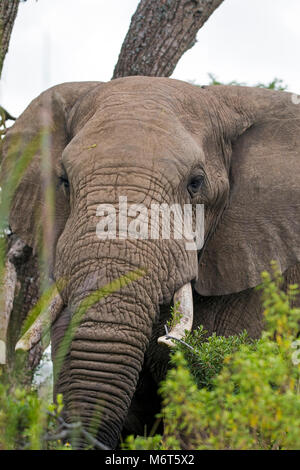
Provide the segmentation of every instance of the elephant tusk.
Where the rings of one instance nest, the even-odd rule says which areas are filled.
[[[191,283],[187,283],[178,290],[174,295],[174,307],[179,302],[179,310],[181,317],[179,321],[175,326],[171,328],[171,331],[167,334],[158,338],[158,343],[167,345],[169,347],[174,347],[174,342],[170,337],[180,339],[185,336],[185,330],[191,331],[193,323],[193,299]]]
[[[52,324],[56,319],[61,311],[64,305],[61,297],[56,288],[55,287],[54,293],[54,297],[48,307],[48,308],[42,310],[42,311],[28,330],[24,334],[17,343],[15,347],[15,350],[29,351],[42,340],[42,339],[49,330]],[[49,345],[44,343],[43,350]]]
[[[1,287],[0,298],[1,296],[0,305],[0,364],[6,364],[7,360],[6,347],[6,341],[7,331],[11,314],[13,307],[14,298],[17,282],[17,275],[16,270],[14,264],[10,261],[9,257],[7,257],[4,269],[3,283]]]

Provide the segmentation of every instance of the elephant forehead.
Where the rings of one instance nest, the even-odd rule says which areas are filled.
[[[101,112],[104,120],[115,119],[122,116],[126,119],[131,116],[141,121],[146,119],[166,125],[171,125],[174,119],[178,119],[189,128],[196,126],[198,133],[207,121],[209,125],[207,114],[211,108],[207,95],[201,88],[176,80],[163,77],[141,77],[127,77],[100,84],[94,88],[87,94],[77,101],[70,114],[68,121],[68,127],[73,135],[77,134],[88,121],[97,113]],[[199,129],[199,120],[203,122]]]
[[[168,117],[164,119],[158,116],[149,115],[142,117],[129,113],[124,110],[124,114],[118,114],[114,116],[99,110],[73,138],[63,153],[63,161],[68,173],[80,170],[88,169],[92,164],[94,168],[111,165],[119,168],[123,166],[140,166],[154,169],[167,170],[175,173],[187,171],[192,166],[204,161],[204,153],[201,146],[185,128],[178,119]]]

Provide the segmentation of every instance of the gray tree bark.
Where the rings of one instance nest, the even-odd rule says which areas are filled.
[[[2,72],[3,64],[5,56],[8,50],[9,44],[10,39],[14,23],[17,13],[19,4],[19,0],[1,0],[0,3],[0,78]]]
[[[125,38],[112,78],[122,77],[132,75],[165,76],[171,75],[182,55],[195,44],[198,31],[223,0],[141,0],[135,13],[132,18],[128,33]]]

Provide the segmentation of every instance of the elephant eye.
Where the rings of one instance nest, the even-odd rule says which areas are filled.
[[[60,176],[59,179],[60,186],[61,184],[64,188],[69,189],[69,182],[66,176]]]
[[[196,195],[199,192],[203,185],[204,181],[204,175],[197,175],[191,179],[187,187],[189,193],[192,197]]]

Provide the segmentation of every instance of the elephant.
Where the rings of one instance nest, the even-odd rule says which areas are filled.
[[[11,202],[9,218],[10,240],[16,240],[34,256],[47,245],[48,273],[57,293],[51,307],[51,340],[55,377],[54,394],[63,393],[65,419],[70,422],[79,417],[85,429],[90,429],[105,448],[116,449],[121,432],[143,434],[145,425],[150,426],[160,405],[156,390],[168,368],[172,331],[166,336],[165,325],[170,317],[170,307],[177,302],[182,317],[172,333],[179,338],[188,330],[202,325],[208,334],[233,335],[246,329],[252,338],[259,338],[264,326],[260,293],[256,288],[261,282],[261,271],[270,268],[270,260],[276,260],[286,283],[300,282],[300,110],[291,93],[243,86],[199,86],[174,79],[161,77],[131,76],[106,82],[77,82],[60,84],[45,91],[31,103],[7,133],[2,170],[6,174],[13,158],[15,166],[27,148],[46,128],[46,134],[34,148],[34,154],[19,180]],[[118,215],[120,197],[137,210],[141,205],[148,210],[152,204],[191,208],[192,227],[195,227],[196,207],[204,206],[202,243],[187,250],[187,241],[194,241],[197,231],[177,237],[174,232],[169,237],[121,236],[98,237],[99,208],[115,208]],[[63,354],[60,346],[81,303],[91,298],[70,337],[67,351]],[[47,188],[52,191],[53,211],[47,210]],[[15,265],[15,257],[9,256],[8,263]],[[106,294],[92,297],[103,288]]]

